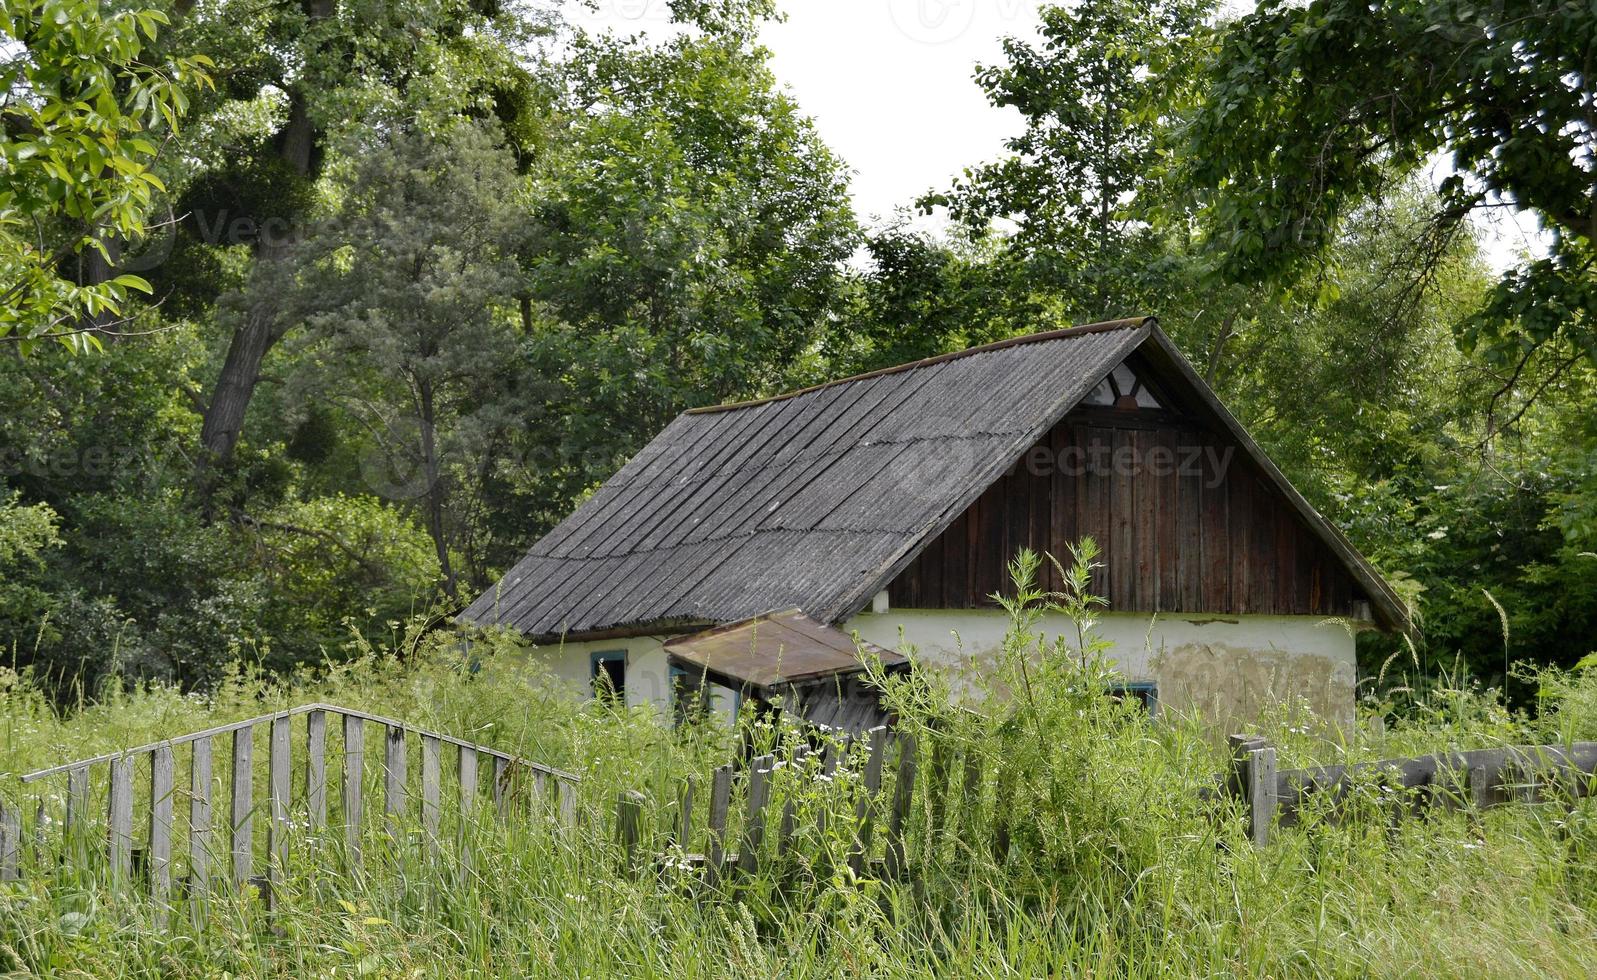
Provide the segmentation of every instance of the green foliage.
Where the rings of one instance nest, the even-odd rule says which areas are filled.
[[[1197,184],[1207,190],[1205,227],[1230,276],[1257,280],[1291,275],[1330,244],[1355,207],[1390,184],[1394,174],[1414,172],[1444,153],[1454,172],[1441,181],[1435,204],[1433,241],[1442,242],[1465,228],[1469,215],[1506,204],[1531,210],[1554,238],[1550,257],[1506,274],[1465,328],[1465,340],[1510,349],[1559,339],[1590,357],[1597,349],[1592,313],[1594,225],[1590,92],[1578,80],[1590,75],[1589,39],[1597,29],[1597,13],[1582,3],[1510,3],[1483,5],[1455,0],[1395,0],[1374,5],[1350,0],[1322,0],[1302,5],[1274,0],[1227,28],[1210,74],[1206,105],[1191,122],[1189,151]]]
[[[153,171],[163,133],[175,131],[194,91],[210,83],[206,71],[212,64],[203,54],[152,63],[145,58],[167,18],[160,10],[139,9],[105,12],[96,0],[6,0],[0,34],[9,48],[0,76],[6,99],[0,118],[0,284],[0,341],[14,341],[25,354],[42,339],[53,338],[77,351],[99,347],[99,338],[79,326],[81,320],[124,315],[130,292],[150,292],[144,279],[126,272],[101,282],[76,282],[64,270],[91,250],[110,260],[109,240],[143,235],[154,193],[165,188]]]
[[[1136,706],[1103,697],[1114,652],[1092,639],[1091,550],[1081,550],[1064,570],[1065,592],[1044,597],[1031,586],[1039,559],[1028,555],[1012,567],[1016,588],[1000,674],[1029,688],[993,718],[955,709],[930,675],[891,684],[890,696],[928,761],[944,746],[975,754],[991,792],[1000,777],[1014,788],[1006,801],[967,815],[960,794],[948,801],[960,832],[913,853],[913,880],[853,875],[834,860],[831,875],[775,864],[724,889],[690,888],[664,839],[679,778],[704,775],[745,740],[763,751],[793,734],[751,714],[737,734],[709,722],[670,730],[651,714],[567,696],[503,633],[474,636],[468,671],[455,636],[397,632],[392,653],[369,649],[357,661],[278,680],[235,668],[204,699],[159,686],[122,689],[64,718],[22,678],[0,676],[0,771],[19,772],[320,699],[472,738],[582,775],[579,830],[563,838],[544,820],[480,821],[458,831],[475,855],[474,874],[412,850],[400,871],[386,865],[381,821],[372,818],[363,876],[327,871],[335,841],[297,838],[276,911],[218,896],[202,929],[180,914],[157,929],[145,904],[112,900],[95,882],[53,869],[0,891],[0,936],[12,964],[26,970],[145,976],[328,974],[378,975],[1035,976],[1587,975],[1593,970],[1597,816],[1592,804],[1499,807],[1482,817],[1438,810],[1393,828],[1373,786],[1356,785],[1354,819],[1337,825],[1309,816],[1261,851],[1248,843],[1237,807],[1207,805],[1197,795],[1225,766],[1221,751],[1178,722],[1153,722]],[[1335,746],[1276,727],[1262,728],[1293,765],[1378,758],[1588,734],[1597,722],[1594,674],[1546,672],[1539,718],[1509,715],[1494,699],[1451,690],[1416,699],[1414,716],[1380,733],[1365,725]],[[828,781],[789,766],[775,775],[794,796],[802,853],[841,856],[852,841],[851,821],[833,821],[824,837],[811,837],[813,807],[850,801],[862,778],[854,755]],[[612,825],[618,793],[645,792],[644,839],[669,858],[635,879],[622,876]],[[1043,610],[1082,617],[1066,637],[1040,634]],[[1008,853],[994,854],[991,833],[1000,820],[1015,831]],[[924,843],[924,809],[908,813],[908,840]]]

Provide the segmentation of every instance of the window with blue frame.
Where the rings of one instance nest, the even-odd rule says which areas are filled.
[[[627,653],[625,649],[594,652],[591,656],[591,674],[594,697],[609,698],[625,705]]]
[[[1110,687],[1107,693],[1110,697],[1123,701],[1130,701],[1140,704],[1149,715],[1156,714],[1158,705],[1157,690],[1157,685],[1151,682],[1135,682]]]

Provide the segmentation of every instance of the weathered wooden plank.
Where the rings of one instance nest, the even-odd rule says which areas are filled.
[[[1228,463],[1235,463],[1235,454],[1227,456],[1224,447],[1211,442],[1214,452],[1205,451],[1202,455],[1202,543],[1204,578],[1202,593],[1204,611],[1221,613],[1233,611],[1232,568],[1232,544],[1229,491],[1232,481]]]
[[[1251,838],[1256,845],[1261,846],[1268,844],[1277,809],[1277,750],[1273,747],[1266,747],[1250,750],[1248,769],[1248,795],[1251,817]]]
[[[89,817],[90,795],[89,767],[85,765],[67,771],[67,793],[65,819],[65,833],[72,852],[76,854],[84,836]]]
[[[925,837],[926,858],[931,859],[939,853],[941,840],[945,832],[945,820],[947,807],[949,774],[952,766],[952,756],[954,749],[945,733],[938,732],[934,736],[928,780],[929,814]]]
[[[157,915],[163,919],[165,907],[170,900],[171,890],[171,858],[174,798],[175,764],[172,747],[161,746],[151,752],[151,771],[150,792],[151,808],[149,830],[149,873],[151,898],[157,904]]]
[[[326,800],[326,712],[315,709],[307,714],[306,773],[306,801],[308,826],[315,833],[325,828],[327,807]]]
[[[291,720],[287,715],[273,719],[270,730],[268,765],[269,770],[268,791],[268,860],[267,875],[269,886],[267,897],[269,906],[276,908],[279,902],[282,884],[286,877],[289,858],[289,815],[292,786],[292,773],[290,752]]]
[[[189,894],[197,901],[209,892],[211,869],[211,851],[213,816],[212,795],[213,761],[213,741],[208,737],[194,741],[191,745],[189,824]]]
[[[479,757],[477,750],[460,746],[458,760],[460,791],[460,812],[462,823],[467,823],[472,819],[478,792],[478,779]]]
[[[567,829],[574,829],[577,825],[578,818],[577,799],[577,783],[563,778],[556,778],[558,798],[558,817],[559,825]]]
[[[390,836],[396,843],[402,839],[404,814],[407,807],[406,776],[407,761],[406,752],[406,732],[402,726],[388,726],[385,744],[385,818]]]
[[[877,726],[868,732],[868,753],[865,770],[862,791],[856,800],[855,811],[856,838],[854,847],[849,859],[849,866],[856,876],[862,874],[870,853],[873,834],[875,800],[880,790],[882,774],[887,742],[887,729],[883,726]]]
[[[364,770],[365,752],[364,719],[346,715],[342,717],[343,742],[342,796],[346,861],[351,869],[359,868],[361,862],[364,810]]]
[[[20,809],[0,801],[0,881],[10,881],[17,880],[20,874],[20,842],[22,833]]]
[[[755,759],[751,765],[748,781],[744,828],[739,848],[738,869],[745,874],[756,873],[760,864],[760,850],[763,843],[772,767],[774,759],[770,754]]]
[[[436,738],[423,735],[422,744],[421,818],[429,855],[436,858],[440,816],[441,746]]]
[[[508,784],[511,777],[511,767],[509,758],[496,755],[492,761],[492,799],[497,820],[502,821],[507,819],[510,812],[510,805],[513,798],[512,788]]]
[[[133,771],[134,758],[128,754],[111,761],[108,797],[108,827],[109,873],[113,888],[122,889],[129,883],[131,876],[132,845]]]
[[[640,828],[644,798],[640,792],[629,791],[619,794],[617,806],[617,841],[620,852],[623,872],[629,876],[635,876],[640,868],[639,851]]]
[[[983,775],[981,755],[974,745],[966,746],[964,757],[964,774],[961,799],[961,829],[963,838],[969,842],[974,842],[980,817]]]
[[[711,794],[707,818],[706,876],[708,883],[714,884],[722,872],[725,858],[725,837],[730,803],[733,768],[730,764],[716,768],[712,775]]]
[[[695,799],[695,780],[689,776],[680,783],[677,802],[678,809],[675,842],[683,851],[687,850],[691,841],[692,815]]]
[[[253,728],[240,728],[233,731],[231,803],[230,818],[231,822],[232,876],[234,887],[241,887],[249,881],[252,871],[253,849]]]
[[[890,816],[888,843],[886,854],[886,872],[889,878],[898,878],[908,870],[908,859],[905,838],[905,827],[914,799],[918,760],[918,740],[913,733],[901,730],[898,737],[900,753],[893,803]]]

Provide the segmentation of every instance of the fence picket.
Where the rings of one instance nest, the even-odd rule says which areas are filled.
[[[235,730],[233,734],[232,757],[231,818],[232,879],[235,887],[241,887],[251,879],[253,848],[253,781],[252,777],[253,755],[253,726]]]
[[[725,836],[730,802],[733,768],[729,763],[716,768],[713,772],[709,807],[707,818],[706,881],[713,885],[722,873],[725,856]]]
[[[904,828],[914,799],[918,760],[918,744],[915,734],[905,731],[899,731],[900,755],[892,809],[890,815],[886,856],[886,873],[889,878],[898,878],[907,871],[908,857],[906,849]]]
[[[558,797],[558,811],[559,823],[563,828],[572,829],[576,827],[578,818],[576,787],[575,783],[563,778],[556,778]]]
[[[326,825],[326,716],[324,711],[316,710],[307,713],[306,784],[306,799],[308,827],[313,831],[321,831]]]
[[[164,921],[171,890],[171,844],[173,820],[175,766],[172,747],[160,746],[151,753],[149,853],[150,894],[156,904],[158,922]]]
[[[759,851],[763,842],[765,825],[765,811],[769,801],[770,784],[774,759],[770,754],[755,758],[751,766],[748,783],[744,829],[738,856],[738,869],[745,874],[755,873],[759,866]]]
[[[693,777],[687,777],[679,787],[677,823],[675,841],[682,850],[686,851],[691,840],[692,810],[694,805],[695,783]]]
[[[289,812],[292,787],[290,746],[291,730],[289,717],[281,716],[272,720],[269,740],[268,825],[267,898],[269,907],[275,908],[280,900],[280,893],[289,865]]]
[[[617,808],[617,842],[621,852],[623,872],[629,876],[635,876],[639,869],[638,854],[642,808],[645,798],[641,793],[632,791],[619,794]]]
[[[351,870],[359,869],[361,863],[365,748],[364,735],[364,719],[346,714],[342,719],[344,747],[342,773],[342,795],[346,860]]]
[[[65,822],[65,831],[70,842],[76,843],[81,840],[88,819],[90,788],[88,766],[70,769],[67,774],[67,792]]]
[[[406,792],[406,733],[403,727],[391,724],[387,729],[385,745],[385,815],[389,835],[396,844],[401,841],[403,816],[407,805]]]
[[[120,889],[128,883],[131,876],[133,787],[132,782],[133,756],[125,755],[111,761],[108,797],[108,831],[109,871],[113,888]]]
[[[189,894],[196,902],[209,891],[212,818],[212,739],[207,737],[193,741],[191,748],[190,796],[189,817]]]
[[[502,822],[507,819],[510,812],[510,803],[513,797],[512,789],[507,784],[511,770],[509,761],[506,757],[494,755],[492,766],[492,799],[497,819]]]
[[[19,862],[21,830],[20,809],[12,807],[0,800],[0,881],[12,881],[17,879],[20,873]]]
[[[870,853],[874,826],[874,803],[879,792],[887,741],[887,730],[885,726],[877,726],[868,732],[868,756],[865,770],[863,791],[856,801],[855,813],[856,839],[854,848],[849,858],[849,867],[856,876],[862,874]]]
[[[440,815],[441,744],[436,737],[422,736],[422,783],[421,816],[429,857],[437,857],[437,837],[439,829]]]
[[[476,750],[462,746],[459,751],[460,809],[462,821],[470,819],[475,803],[478,790],[478,769],[479,757]]]

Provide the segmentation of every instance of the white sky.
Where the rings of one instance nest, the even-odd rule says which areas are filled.
[[[857,213],[868,223],[879,228],[926,191],[945,188],[966,167],[1000,157],[1003,140],[1022,126],[1017,112],[991,107],[973,80],[974,66],[1001,61],[1001,40],[1008,35],[1035,39],[1040,0],[780,0],[788,19],[766,27],[761,38],[772,53],[772,70],[814,120],[823,139],[853,170],[852,190]],[[581,0],[565,0],[566,17],[574,24],[592,29],[612,28],[621,33],[658,32],[669,24],[668,0],[594,0],[598,10],[589,11]],[[1542,242],[1533,220],[1495,212],[1491,223],[1482,227],[1482,243],[1489,261],[1498,270],[1513,264],[1522,251],[1539,251]],[[1249,6],[1242,0],[1227,0],[1234,13]],[[916,225],[936,228],[936,222],[920,218]]]
[[[1020,130],[1019,114],[991,107],[973,80],[974,65],[1001,60],[1001,38],[1008,35],[1036,36],[1038,0],[783,0],[787,21],[766,26],[761,39],[772,52],[772,70],[791,91],[804,112],[815,119],[820,134],[854,171],[852,187],[857,211],[864,220],[878,225],[928,190],[942,189],[966,167],[999,156],[1004,138]],[[667,0],[598,0],[598,13],[589,13],[577,2],[567,2],[567,19],[583,27],[611,27],[622,33],[658,31],[668,22]]]

